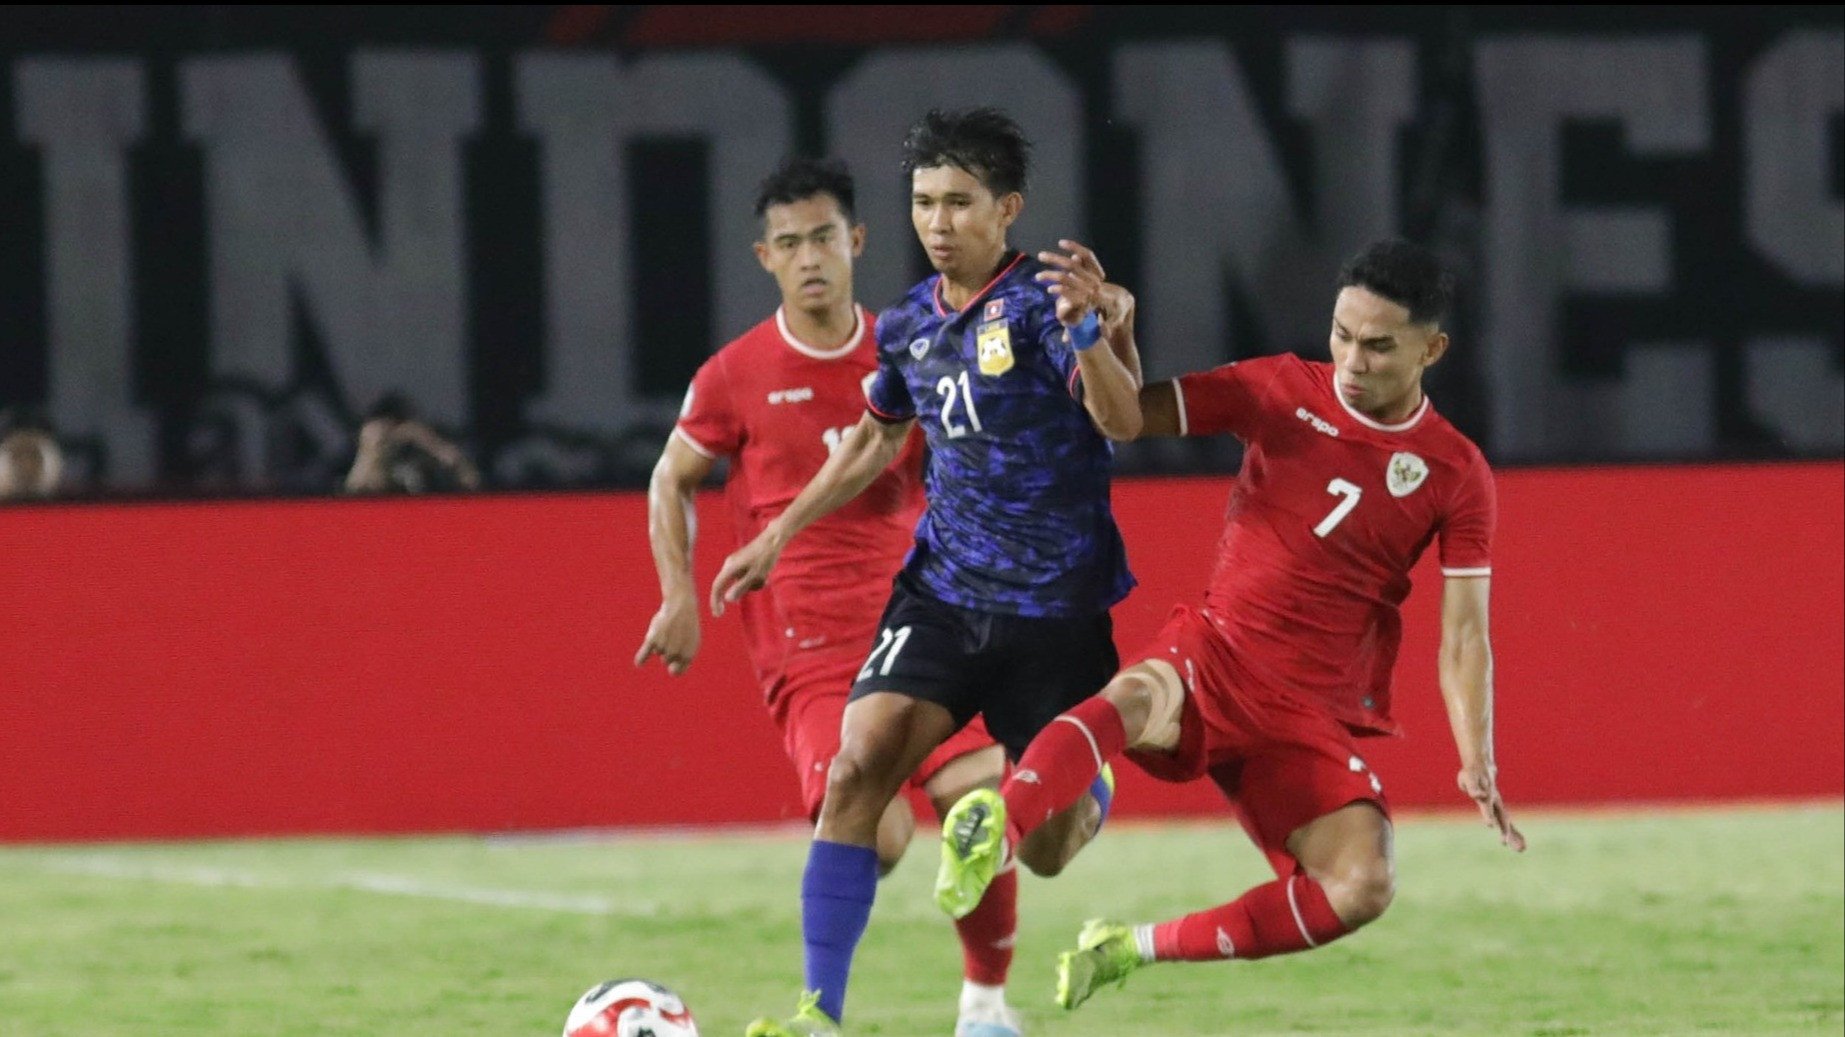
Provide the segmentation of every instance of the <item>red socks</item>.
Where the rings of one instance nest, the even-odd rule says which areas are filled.
[[[1112,703],[1097,695],[1058,716],[1035,737],[1001,790],[1007,806],[1009,839],[1014,847],[1031,831],[1073,803],[1088,790],[1104,763],[1124,750],[1127,739],[1120,714]]]
[[[1016,867],[1008,866],[995,877],[982,900],[973,912],[955,922],[963,948],[965,979],[986,986],[1001,986],[1005,984],[1013,956],[1017,922],[1018,873]]]
[[[1301,951],[1330,942],[1350,931],[1334,912],[1320,884],[1303,873],[1252,888],[1232,903],[1152,926],[1153,954],[1158,961],[1212,961],[1234,958],[1248,960]]]

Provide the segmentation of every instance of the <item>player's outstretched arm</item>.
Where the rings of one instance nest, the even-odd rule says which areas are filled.
[[[1439,656],[1439,681],[1461,762],[1457,782],[1462,792],[1475,801],[1487,826],[1496,828],[1504,845],[1522,853],[1527,842],[1512,821],[1497,788],[1493,744],[1493,707],[1492,658],[1488,628],[1489,577],[1483,576],[1450,576],[1445,579],[1442,607],[1442,635]]]
[[[1174,382],[1167,380],[1140,387],[1138,394],[1138,404],[1141,414],[1141,426],[1138,439],[1157,436],[1181,436],[1185,431],[1181,426],[1179,402]]]
[[[1120,285],[1109,282],[1101,285],[1097,300],[1097,311],[1105,339],[1110,349],[1129,372],[1137,389],[1144,384],[1135,331],[1137,300],[1131,291]]]
[[[1056,299],[1056,313],[1076,350],[1084,388],[1084,405],[1097,429],[1112,440],[1123,441],[1134,439],[1140,432],[1138,353],[1132,346],[1131,324],[1117,320],[1113,333],[1105,333],[1101,313],[1110,306],[1127,309],[1127,321],[1131,323],[1131,294],[1122,299],[1127,290],[1107,284],[1104,270],[1094,252],[1076,241],[1061,239],[1058,246],[1065,251],[1041,251],[1038,258],[1049,267],[1035,276]],[[1128,345],[1124,361],[1122,342]],[[1093,348],[1105,342],[1108,348]]]
[[[725,603],[739,601],[744,594],[762,587],[785,545],[802,529],[847,503],[870,485],[895,460],[915,420],[885,423],[868,412],[843,436],[837,449],[783,513],[772,521],[749,543],[726,558],[711,588],[710,604],[713,615],[722,615]]]
[[[657,654],[671,674],[676,676],[689,669],[700,643],[698,607],[691,562],[696,533],[696,520],[692,495],[714,467],[714,460],[702,455],[676,436],[670,436],[650,480],[648,503],[648,533],[660,585],[662,604],[651,621],[634,661],[637,668]]]

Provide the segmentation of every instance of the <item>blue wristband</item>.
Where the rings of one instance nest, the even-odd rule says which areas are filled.
[[[1096,313],[1091,311],[1075,326],[1068,330],[1069,339],[1074,349],[1080,352],[1094,347],[1100,340],[1100,323]]]

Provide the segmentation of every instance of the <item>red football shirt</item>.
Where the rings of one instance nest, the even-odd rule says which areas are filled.
[[[1443,574],[1488,576],[1496,503],[1491,471],[1477,447],[1431,408],[1427,398],[1402,424],[1384,425],[1352,409],[1335,389],[1332,365],[1308,362],[1290,354],[1240,362],[1176,379],[1182,435],[1232,432],[1246,443],[1245,460],[1231,493],[1205,609],[1247,673],[1253,695],[1281,695],[1322,709],[1359,732],[1391,732],[1391,682],[1401,631],[1399,607],[1410,589],[1409,573],[1430,541],[1438,537]]]
[[[702,455],[732,461],[725,488],[741,547],[780,514],[818,471],[839,439],[866,412],[865,384],[878,367],[874,318],[861,307],[855,332],[844,345],[826,351],[801,343],[789,330],[781,310],[719,350],[702,365],[689,388],[675,434]],[[856,499],[805,529],[787,545],[764,591],[743,597],[740,609],[758,677],[767,691],[789,653],[824,650],[868,652],[894,576],[910,544],[923,505],[920,438],[913,436],[892,466]]]

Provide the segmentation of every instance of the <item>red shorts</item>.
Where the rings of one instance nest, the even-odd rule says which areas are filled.
[[[1264,693],[1237,662],[1233,651],[1200,610],[1179,605],[1150,644],[1124,661],[1126,666],[1158,657],[1174,665],[1187,687],[1177,749],[1171,752],[1129,751],[1128,756],[1148,774],[1169,782],[1185,782],[1208,776],[1238,809],[1245,828],[1282,878],[1293,874],[1298,863],[1285,846],[1290,835],[1302,826],[1354,802],[1371,802],[1388,817],[1389,812],[1381,783],[1361,757],[1353,734],[1341,723],[1322,712],[1280,696]]]
[[[843,714],[854,679],[864,660],[861,652],[792,653],[785,661],[771,698],[771,716],[782,732],[785,750],[794,766],[802,791],[803,808],[810,820],[816,820],[825,794],[828,767],[840,748]],[[909,778],[904,789],[918,791],[948,763],[960,756],[995,744],[978,716],[935,749]]]

